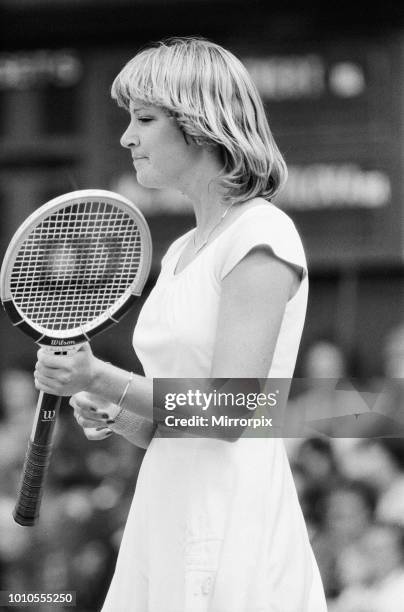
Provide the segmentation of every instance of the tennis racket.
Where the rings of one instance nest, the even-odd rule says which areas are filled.
[[[3,306],[13,325],[28,335],[38,344],[57,354],[66,354],[119,321],[142,291],[150,270],[152,250],[150,232],[143,215],[133,203],[118,194],[102,190],[80,190],[63,195],[46,203],[29,216],[14,235],[6,252],[0,274],[0,295]],[[44,481],[52,449],[52,436],[61,401],[60,397],[41,392],[39,398],[24,465],[19,493],[13,515],[16,522],[25,526],[35,524],[38,517]]]

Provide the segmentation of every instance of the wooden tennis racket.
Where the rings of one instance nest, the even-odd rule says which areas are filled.
[[[150,270],[152,251],[150,232],[143,215],[133,203],[118,194],[102,190],[80,190],[63,195],[46,203],[29,216],[14,235],[6,252],[0,274],[0,295],[3,306],[13,325],[56,354],[66,354],[119,321],[142,291]],[[61,401],[60,397],[40,392],[32,431],[28,445],[19,493],[13,515],[16,522],[22,525],[34,525],[38,517],[44,481],[52,449],[52,436]]]

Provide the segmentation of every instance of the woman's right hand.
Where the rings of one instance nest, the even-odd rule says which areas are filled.
[[[114,423],[114,418],[119,411],[119,409],[116,405],[109,402],[98,396],[82,391],[72,396],[69,402],[74,411],[74,416],[77,422],[83,429],[84,433],[89,440],[94,441],[103,440],[110,436],[113,432],[107,425]]]

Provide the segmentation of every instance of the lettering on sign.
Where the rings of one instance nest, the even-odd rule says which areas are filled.
[[[364,72],[362,66],[353,61],[335,62],[329,65],[322,56],[314,54],[298,56],[249,57],[242,59],[263,98],[275,101],[287,100],[312,99],[318,98],[328,93],[341,98],[351,98],[361,95],[366,87]]]
[[[45,85],[52,85],[66,87],[75,85],[80,79],[82,72],[82,65],[80,60],[74,52],[63,50],[54,51],[46,50],[40,50],[32,52],[0,53],[0,89],[22,90]]]
[[[265,98],[275,100],[318,97],[325,91],[325,67],[322,58],[316,55],[309,55],[305,56],[246,58],[242,60],[251,75],[260,93]]]
[[[388,205],[391,199],[391,184],[389,176],[385,172],[378,170],[366,170],[355,164],[313,164],[305,166],[289,166],[289,178],[283,191],[279,195],[276,202],[283,207],[302,210],[326,208],[366,208],[371,209],[378,208]]]

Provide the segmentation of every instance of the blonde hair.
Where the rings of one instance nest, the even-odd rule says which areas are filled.
[[[167,39],[143,50],[127,63],[115,79],[112,86],[112,97],[122,106],[129,110],[131,101],[138,98],[146,103],[161,107],[175,117],[182,132],[200,145],[219,145],[225,166],[218,178],[225,191],[224,200],[238,202],[259,196],[270,199],[280,190],[287,178],[287,168],[270,130],[261,98],[247,70],[234,55],[222,47],[205,39],[190,37]]]

